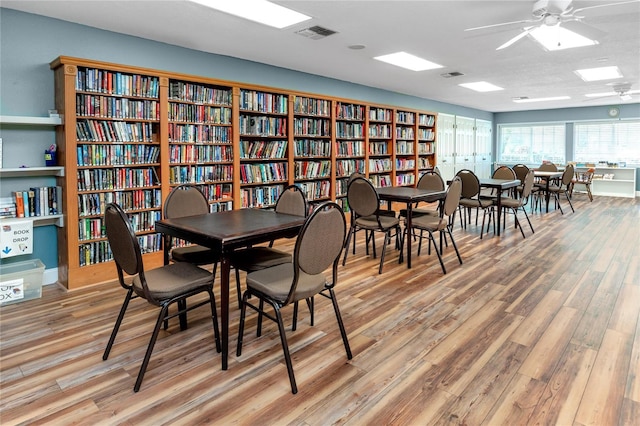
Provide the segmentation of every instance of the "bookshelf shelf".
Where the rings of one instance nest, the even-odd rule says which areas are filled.
[[[56,166],[51,167],[32,167],[10,168],[0,168],[0,177],[5,178],[19,177],[32,176],[56,176],[60,177],[64,176],[64,167]]]
[[[43,117],[25,116],[18,116],[0,115],[0,124],[18,125],[37,126],[57,126],[62,124],[62,119],[58,116]]]

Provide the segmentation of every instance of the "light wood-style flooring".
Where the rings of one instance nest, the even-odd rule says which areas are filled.
[[[212,327],[205,307],[189,313],[189,329],[180,333],[176,319],[160,335],[140,392],[134,393],[132,389],[158,310],[140,299],[131,303],[108,361],[101,357],[125,293],[113,282],[68,293],[55,285],[45,286],[42,299],[1,307],[0,424],[86,424],[164,425],[168,424],[345,425],[640,425],[640,199],[598,197],[590,204],[584,194],[574,194],[575,213],[556,211],[532,214],[535,235],[525,226],[526,240],[510,224],[500,238],[490,234],[481,240],[474,224],[465,231],[456,226],[455,236],[465,263],[459,266],[451,247],[444,252],[448,274],[443,275],[434,253],[414,256],[412,269],[397,263],[398,251],[389,248],[382,276],[377,274],[378,260],[365,255],[362,235],[358,235],[357,252],[340,271],[337,295],[354,356],[347,360],[329,300],[316,298],[316,325],[310,328],[307,307],[301,307],[298,330],[287,332],[300,393],[292,395],[275,324],[267,320],[261,337],[255,337],[255,313],[249,315],[242,356],[235,357],[238,313],[233,290],[229,371],[220,370],[220,355],[215,352]],[[294,241],[286,240],[278,246],[290,250]],[[291,323],[291,310],[284,310],[287,323]]]

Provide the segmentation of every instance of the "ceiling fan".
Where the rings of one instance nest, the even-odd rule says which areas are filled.
[[[572,5],[572,0],[538,0],[533,5],[532,18],[515,21],[482,26],[464,29],[467,31],[473,31],[499,27],[504,26],[522,24],[535,24],[523,27],[523,31],[500,46],[496,50],[507,48],[528,35],[541,29],[556,28],[561,27],[588,39],[594,40],[605,33],[582,22],[585,16],[580,16],[579,13],[588,10],[631,3],[637,3],[639,0],[633,0],[589,6],[575,9]]]
[[[607,86],[611,86],[613,90],[608,92],[601,93],[587,94],[588,100],[594,100],[612,97],[618,97],[622,101],[629,101],[633,99],[633,95],[640,94],[640,90],[631,90],[632,84],[628,82],[624,82],[620,83],[611,83]]]

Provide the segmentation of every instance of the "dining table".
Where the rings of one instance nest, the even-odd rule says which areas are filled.
[[[497,210],[496,231],[496,235],[500,237],[500,229],[502,210],[502,193],[506,190],[517,187],[521,183],[519,179],[505,179],[483,178],[479,178],[480,187],[483,188],[492,189],[497,191],[496,204]]]
[[[404,186],[386,187],[376,188],[377,195],[381,201],[387,201],[389,210],[392,202],[402,202],[406,203],[407,216],[406,217],[406,228],[410,233],[411,227],[413,205],[419,202],[433,202],[443,200],[446,196],[446,190],[437,191]],[[411,238],[407,234],[407,267],[411,268]],[[403,262],[402,251],[399,262]]]
[[[549,188],[550,182],[553,180],[557,180],[561,179],[564,172],[562,171],[543,171],[534,169],[534,177],[545,181],[544,192],[545,190],[545,210],[547,214],[549,211],[550,193]]]
[[[155,223],[155,227],[158,232],[210,248],[220,253],[221,311],[220,315],[221,327],[222,370],[226,370],[228,366],[229,312],[229,292],[230,254],[236,249],[266,242],[285,237],[299,231],[304,224],[305,218],[300,216],[286,214],[264,209],[237,209],[192,216],[160,220]]]

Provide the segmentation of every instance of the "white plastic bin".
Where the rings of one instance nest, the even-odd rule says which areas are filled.
[[[0,264],[0,304],[5,305],[31,299],[40,298],[42,293],[43,277],[45,266],[39,259],[33,259],[27,261],[4,264]]]

